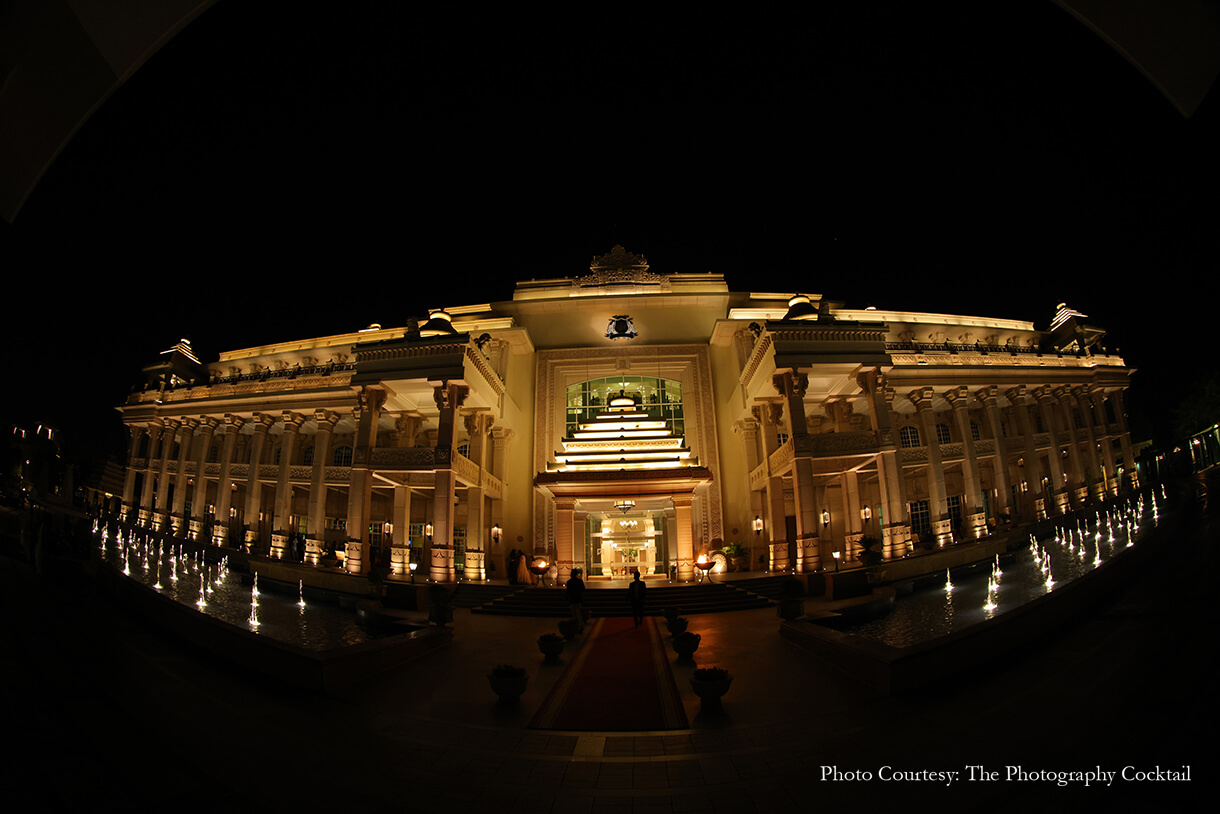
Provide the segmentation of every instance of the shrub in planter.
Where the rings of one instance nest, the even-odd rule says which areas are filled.
[[[675,608],[667,608],[663,610],[663,614],[668,623],[681,616],[681,612],[680,608],[673,607]]]
[[[576,638],[578,631],[578,626],[575,620],[571,619],[564,619],[558,623],[559,633],[567,640],[572,640]]]
[[[671,635],[675,637],[687,630],[688,622],[684,617],[676,617],[667,621],[667,627]]]
[[[551,633],[544,633],[538,637],[537,643],[540,650],[545,656],[547,661],[555,661],[562,653],[564,649],[565,638],[559,634]]]
[[[510,665],[496,665],[488,675],[489,683],[492,689],[499,697],[502,702],[515,702],[525,691],[528,681],[528,676],[523,668]]]
[[[690,683],[693,691],[701,700],[701,704],[705,707],[719,705],[721,697],[726,694],[731,685],[733,678],[726,670],[717,667],[697,668],[690,677]]]
[[[691,658],[698,647],[702,636],[688,631],[675,635],[673,639],[673,647],[675,651],[680,658],[687,659]]]

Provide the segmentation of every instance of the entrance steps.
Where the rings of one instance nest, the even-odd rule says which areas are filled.
[[[712,584],[677,586],[650,586],[646,590],[645,615],[660,615],[666,608],[678,608],[682,614],[721,612],[767,607],[773,603],[763,596],[753,594],[728,584]],[[572,614],[563,588],[525,588],[470,609],[472,613],[497,615],[566,618]],[[632,616],[626,588],[586,589],[582,605],[596,617],[619,617]]]

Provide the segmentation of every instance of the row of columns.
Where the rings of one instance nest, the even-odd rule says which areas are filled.
[[[1029,388],[1018,386],[1004,391],[1020,429],[1027,487],[1033,491],[1035,512],[1039,518],[1047,516],[1049,496],[1058,513],[1105,494],[1117,494],[1119,486],[1111,444],[1105,443],[1104,392],[1090,387]],[[783,400],[758,403],[752,410],[753,420],[737,425],[745,443],[747,472],[759,467],[759,431],[764,461],[776,452],[784,405],[788,410],[794,457],[791,472],[795,510],[796,540],[788,542],[782,475],[770,474],[761,490],[751,490],[751,509],[769,528],[770,567],[774,570],[816,571],[821,565],[817,520],[825,506],[825,487],[815,487],[803,399],[807,379],[796,370],[777,371],[772,383]],[[911,534],[905,479],[892,429],[893,391],[885,387],[878,369],[859,373],[857,381],[868,400],[878,438],[891,439],[875,455],[881,504],[886,517],[882,531],[883,555],[887,560],[907,554]],[[970,389],[961,385],[941,393],[951,409],[963,447],[964,504],[962,510],[966,534],[975,539],[987,534],[979,453],[974,444],[969,409]],[[932,530],[941,544],[953,540],[944,468],[932,403],[937,393],[929,386],[906,394],[915,407],[928,456],[927,477]],[[1010,512],[1009,450],[1003,429],[998,387],[988,386],[975,391],[995,442],[993,465],[997,514]],[[839,475],[847,538],[850,543],[862,536],[855,509],[860,503],[857,472],[850,470]],[[1042,467],[1036,445],[1032,411],[1036,409],[1053,441],[1046,458],[1051,495],[1044,494]],[[1123,426],[1119,436],[1132,484],[1136,485],[1129,434]],[[841,405],[830,404],[828,410],[838,430],[847,428]],[[1061,460],[1059,441],[1065,429],[1068,437],[1066,471]],[[1117,421],[1122,422],[1121,390],[1112,393]],[[1083,430],[1076,431],[1075,409],[1081,412]]]
[[[260,412],[249,418],[232,415],[165,420],[142,427],[131,425],[130,460],[137,458],[142,434],[148,433],[148,464],[138,501],[135,492],[137,469],[128,467],[123,496],[129,519],[154,528],[199,539],[206,524],[207,478],[202,475],[215,432],[223,431],[212,543],[227,544],[234,489],[229,488],[238,436],[248,423],[253,422],[243,515],[256,523],[263,506],[259,465],[269,432],[278,420],[282,429],[280,462],[275,485],[270,556],[285,556],[292,512],[291,462],[299,433],[306,420],[306,415],[285,410],[279,417]],[[423,552],[432,580],[454,580],[453,519],[457,480],[452,467],[457,414],[469,391],[463,384],[444,382],[434,386],[434,396],[440,411],[431,523],[433,531]],[[374,471],[370,464],[377,441],[377,427],[387,394],[381,386],[369,386],[361,390],[348,496],[346,559],[347,570],[358,573],[366,570],[372,488]],[[327,491],[325,472],[339,414],[319,409],[312,415],[317,424],[311,477],[307,526],[306,561],[317,564],[324,548]],[[466,564],[476,579],[485,577],[484,525],[501,521],[500,501],[494,499],[489,513],[484,489],[479,484],[469,488],[468,527],[477,530]],[[494,421],[489,411],[466,415],[471,459],[482,471],[488,462],[488,438]],[[407,485],[394,486],[391,522],[401,535],[395,556],[405,566],[406,536],[410,523],[411,491]],[[413,446],[424,417],[406,415],[398,417],[398,436],[403,446]],[[192,449],[198,449],[190,518],[186,518],[187,464]],[[492,456],[502,481],[508,433],[499,433]],[[168,506],[170,456],[176,435],[179,445],[173,503]],[[257,546],[258,527],[246,531],[244,543]]]

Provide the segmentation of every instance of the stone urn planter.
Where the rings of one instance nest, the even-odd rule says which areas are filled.
[[[718,707],[721,699],[730,688],[733,678],[726,670],[714,667],[696,669],[690,677],[690,683],[693,691],[700,700],[703,707]]]
[[[545,633],[540,636],[537,641],[540,652],[542,652],[547,662],[553,662],[558,660],[564,649],[565,639],[563,636],[552,633]]]
[[[488,675],[489,684],[502,703],[515,703],[525,691],[528,683],[528,676],[523,668],[507,665],[497,665]]]
[[[568,619],[559,622],[558,626],[560,633],[564,639],[570,641],[575,639],[578,633],[578,626],[575,620]]]
[[[688,622],[684,617],[676,617],[667,620],[666,624],[670,634],[675,637],[687,630]]]
[[[690,659],[698,648],[702,635],[689,632],[682,632],[674,636],[673,641],[673,647],[679,658],[684,659]]]

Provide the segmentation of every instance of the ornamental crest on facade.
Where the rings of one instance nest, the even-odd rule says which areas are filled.
[[[632,317],[625,315],[618,315],[610,317],[605,336],[611,340],[621,338],[632,339],[638,336],[638,332],[635,330]]]
[[[633,285],[666,286],[668,281],[665,277],[649,272],[649,264],[643,256],[628,252],[620,245],[616,245],[609,253],[593,259],[590,265],[590,273],[578,279],[578,285],[582,287],[597,287],[615,285]]]

